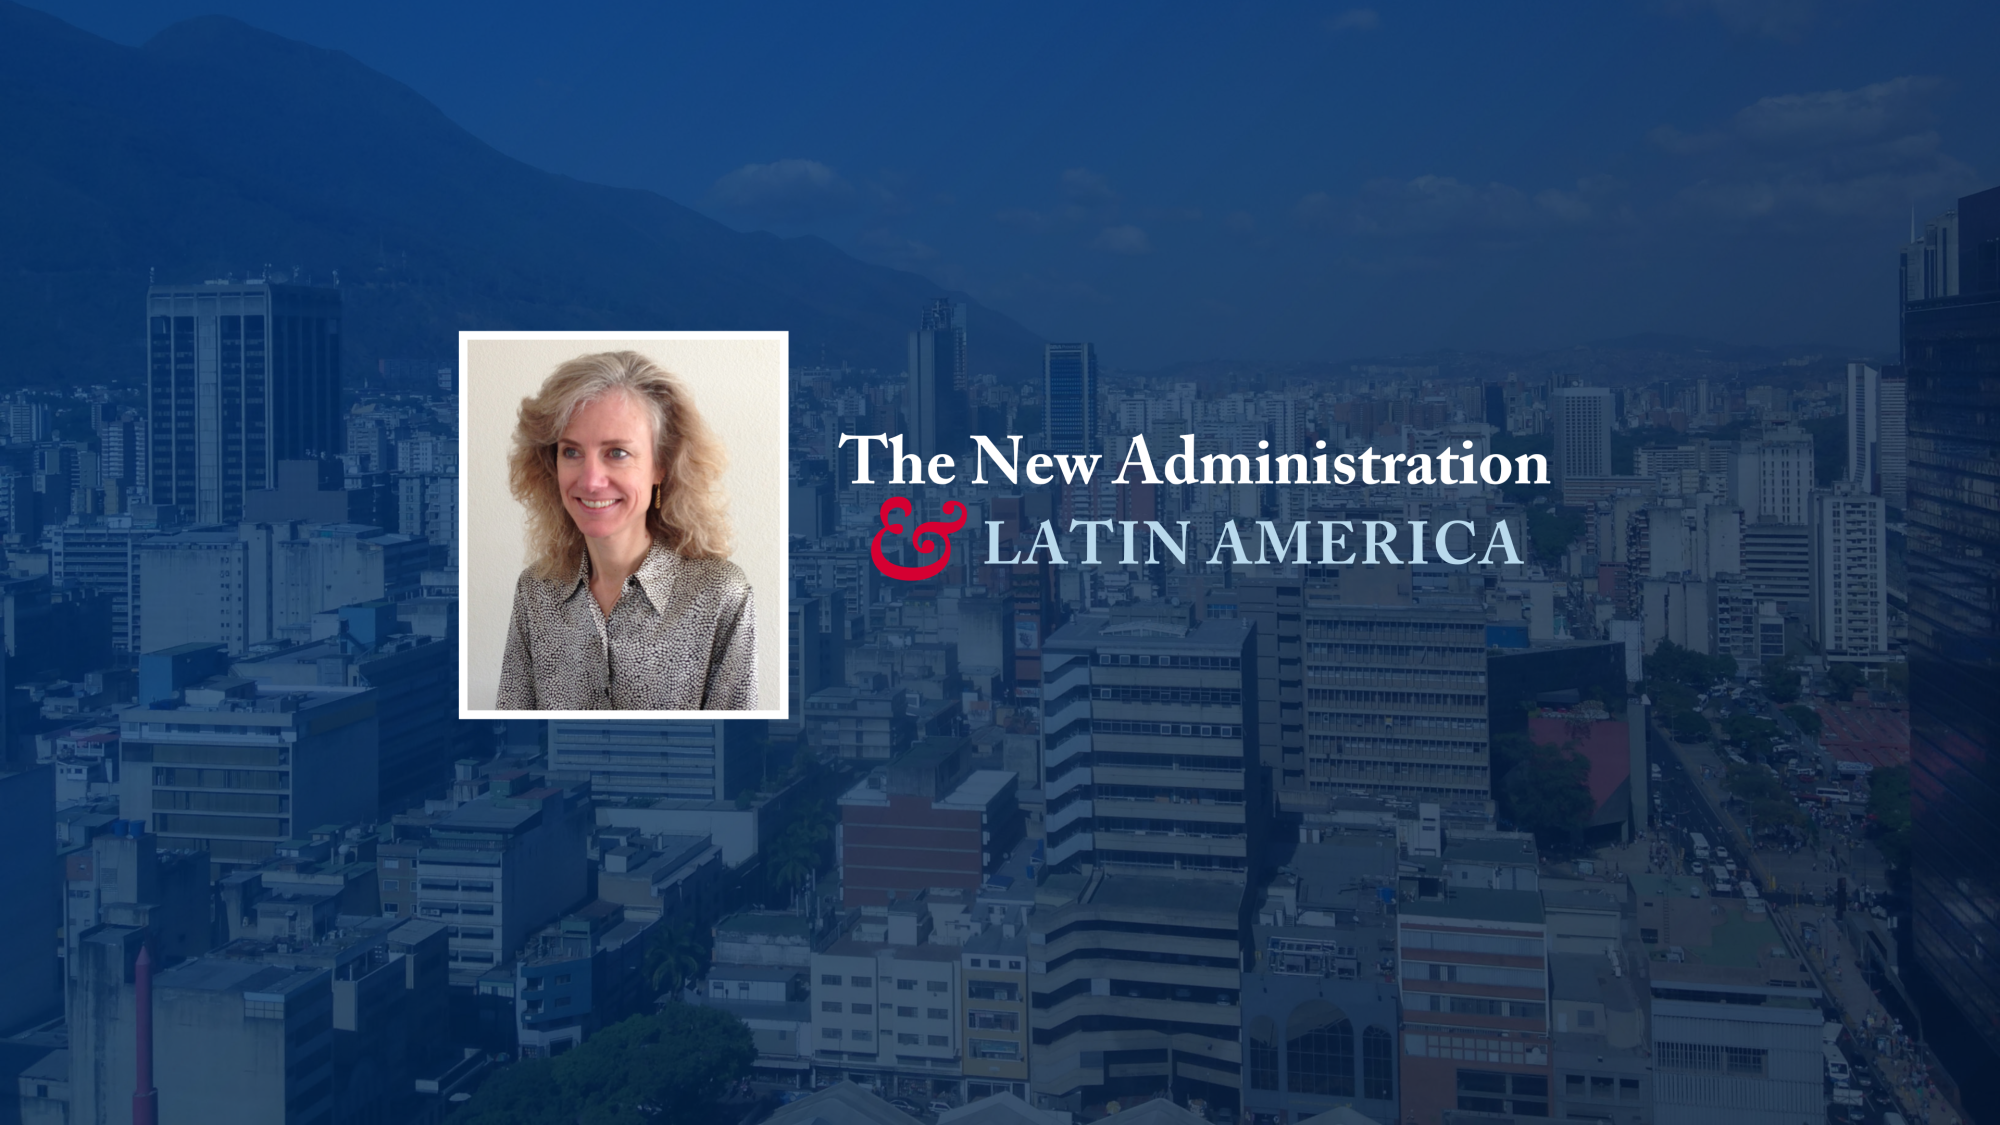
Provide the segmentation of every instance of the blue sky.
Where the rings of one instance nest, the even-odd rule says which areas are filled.
[[[653,189],[739,228],[819,234],[862,258],[908,268],[970,293],[1050,338],[1092,338],[1112,367],[1144,368],[1197,358],[1328,359],[1434,348],[1541,348],[1652,330],[1763,344],[1821,343],[1882,350],[1893,344],[1894,253],[1909,225],[2000,179],[2000,77],[1991,61],[2000,5],[1833,0],[1655,0],[1638,3],[887,6],[759,5],[138,2],[41,0],[35,5],[117,42],[138,43],[176,20],[219,11],[287,37],[341,50],[416,89],[480,138],[532,165],[587,180]]]

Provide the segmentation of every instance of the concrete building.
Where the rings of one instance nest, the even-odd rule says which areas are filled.
[[[915,727],[908,711],[905,692],[902,688],[870,690],[849,686],[835,686],[808,697],[804,714],[814,748],[824,757],[883,763],[907,750]]]
[[[963,1055],[964,1096],[969,1102],[999,1094],[1025,1099],[1031,1095],[1028,1085],[1031,1044],[1027,929],[1018,912],[1009,912],[1010,921],[986,924],[963,943],[961,973],[966,1044]]]
[[[811,955],[811,979],[818,983],[812,992],[814,1061],[819,1076],[863,1081],[922,1103],[935,1096],[961,1094],[964,1010],[959,948],[928,942],[930,915],[917,901],[901,900],[886,907],[858,913],[836,939]],[[835,977],[845,982],[837,985],[823,983]]]
[[[1486,679],[1487,625],[1484,611],[1476,599],[1441,596],[1418,605],[1318,599],[1309,588],[1305,625],[1307,792],[1327,796],[1360,791],[1422,801],[1487,802],[1491,795]]]
[[[1004,771],[972,769],[962,741],[932,738],[919,743],[886,768],[870,774],[839,798],[840,820],[837,851],[845,907],[883,906],[931,888],[977,889],[1022,836],[1023,826],[1015,775]]]
[[[1348,1106],[1381,1122],[1397,1118],[1397,1033],[1399,1018],[1395,964],[1385,951],[1395,948],[1395,921],[1380,893],[1397,885],[1397,846],[1370,826],[1353,832],[1320,831],[1320,842],[1302,841],[1266,893],[1253,927],[1253,958],[1242,974],[1244,1076],[1242,1116],[1251,1125],[1297,1123],[1339,1106]]]
[[[755,724],[735,722],[617,720],[613,721],[561,720],[549,722],[548,771],[551,777],[589,781],[594,796],[730,802],[744,789],[755,789],[762,781]]]
[[[1043,451],[1061,454],[1087,454],[1099,451],[1098,394],[1098,363],[1093,344],[1083,343],[1046,343],[1044,356]]]
[[[1610,389],[1602,387],[1564,387],[1555,389],[1551,406],[1551,423],[1554,434],[1554,456],[1551,468],[1553,481],[1559,488],[1570,478],[1610,477],[1612,473],[1610,433],[1614,419],[1615,409]]]
[[[199,955],[216,945],[209,856],[199,851],[159,850],[157,837],[145,831],[143,821],[114,820],[86,844],[62,854],[64,958],[73,976],[80,937],[103,922],[150,929],[155,951],[164,964]]]
[[[1742,578],[1750,584],[1754,596],[1760,600],[1777,602],[1785,613],[1802,616],[1811,612],[1813,580],[1812,528],[1807,524],[1786,524],[1769,518],[1745,525],[1743,533],[1743,563]]]
[[[742,1020],[750,1030],[757,1055],[753,1066],[765,1076],[794,1084],[806,1084],[813,1065],[812,1014],[807,977],[810,968],[790,965],[748,965],[717,962],[710,967],[705,991],[695,994],[694,1002],[726,1011]]]
[[[529,936],[587,899],[589,861],[585,851],[593,820],[587,786],[552,787],[518,770],[493,776],[493,790],[444,814],[408,813],[395,817],[378,849],[383,913],[391,917],[417,917],[444,925],[449,941],[449,962],[454,984],[468,984],[516,956]]]
[[[1060,870],[1091,863],[1115,872],[1219,879],[1240,885],[1253,863],[1251,849],[1266,801],[1257,750],[1254,626],[1248,621],[1214,618],[1193,626],[1152,618],[1084,617],[1059,629],[1043,643],[1041,692],[1043,780],[1049,865]]]
[[[278,461],[334,451],[343,446],[340,394],[341,299],[338,288],[259,281],[151,286],[147,296],[147,342],[148,480],[151,500],[180,509],[188,519],[206,524],[242,520],[247,493],[276,485]]]
[[[372,689],[376,702],[379,741],[377,811],[384,816],[418,805],[450,785],[454,760],[483,751],[477,727],[457,721],[457,649],[444,638],[413,633],[394,602],[380,600],[315,614],[312,639],[233,662],[231,671],[270,692],[292,687],[341,686]]]
[[[1771,520],[1785,525],[1804,526],[1810,523],[1809,499],[1815,485],[1813,439],[1806,431],[1790,425],[1766,429],[1759,438],[1739,442],[1732,474],[1731,498],[1750,521]]]
[[[177,706],[161,702],[120,712],[123,769],[119,807],[126,818],[147,823],[164,847],[205,851],[219,868],[262,864],[278,846],[312,826],[374,820],[378,787],[379,734],[374,690],[362,688],[288,688],[261,693],[252,681],[230,675],[185,689]]]
[[[621,905],[598,899],[531,936],[515,964],[516,1035],[522,1057],[550,1057],[571,1049],[600,1029],[650,1008],[653,992],[644,975],[647,939],[659,918],[628,918]]]
[[[8,1033],[51,1016],[62,1003],[61,971],[50,939],[64,923],[62,891],[55,864],[55,770],[48,765],[18,770],[0,769],[0,900],[7,903],[8,921],[0,927],[0,1033]]]
[[[1172,1089],[1177,1098],[1202,1097],[1216,1105],[1233,1105],[1241,1098],[1242,884],[1221,879],[1135,875],[1095,870],[1049,876],[1039,889],[1029,935],[1033,1041],[1031,1074],[1038,1107],[1080,1112],[1112,1100]]]
[[[1888,567],[1884,500],[1846,485],[1814,494],[1812,638],[1829,659],[1880,660],[1888,654],[1889,642],[1887,587]]]
[[[1626,883],[1543,880],[1541,885],[1549,931],[1555,1079],[1553,1117],[1609,1125],[1648,1125],[1653,1119],[1653,1074],[1645,956],[1637,936],[1631,889]]]
[[[1442,1125],[1459,1113],[1544,1117],[1550,1116],[1553,1064],[1549,1013],[1548,934],[1531,841],[1446,842],[1442,858],[1405,857],[1400,882],[1397,944],[1404,1025],[1401,1064],[1402,1119],[1419,1125]]]
[[[1633,875],[1638,926],[1647,957],[1655,1073],[1654,1120],[1663,1125],[1747,1125],[1775,1120],[1818,1120],[1826,1111],[1821,1029],[1825,1017],[1814,981],[1758,900],[1710,897],[1698,879],[1651,875]]]
[[[659,919],[669,926],[706,924],[720,905],[723,870],[721,851],[707,836],[649,836],[632,829],[597,829],[594,833],[598,862],[597,883],[599,898],[620,905],[628,919]]]

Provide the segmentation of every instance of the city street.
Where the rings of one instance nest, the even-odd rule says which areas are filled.
[[[1857,1108],[1829,1104],[1829,1121],[1877,1123],[1893,1107],[1910,1121],[1938,1125],[1958,1125],[1959,1116],[1922,1075],[1928,1071],[1915,1061],[1916,1044],[1888,1013],[1867,983],[1845,927],[1836,924],[1833,900],[1839,879],[1846,877],[1850,911],[1887,890],[1887,867],[1876,848],[1863,837],[1859,817],[1806,808],[1821,821],[1819,843],[1791,849],[1754,847],[1735,814],[1722,783],[1727,765],[1712,743],[1680,744],[1657,730],[1652,733],[1650,759],[1661,768],[1661,779],[1654,783],[1656,832],[1651,860],[1674,872],[1689,872],[1693,861],[1688,845],[1689,834],[1698,832],[1736,857],[1776,909],[1773,918],[1808,958],[1812,971],[1832,1004],[1828,1017],[1839,1019],[1847,1029],[1839,1045],[1853,1067],[1866,1104]],[[1891,1106],[1878,1086],[1892,1089],[1898,1105]]]

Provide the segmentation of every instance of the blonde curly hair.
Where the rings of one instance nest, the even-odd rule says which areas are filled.
[[[557,367],[534,396],[522,400],[509,461],[510,492],[528,510],[527,541],[530,571],[544,580],[563,581],[573,577],[583,557],[584,538],[564,506],[557,477],[557,444],[578,409],[608,393],[624,393],[645,408],[653,423],[655,465],[666,468],[660,503],[647,512],[646,523],[654,538],[684,558],[725,559],[730,555],[732,535],[721,480],[727,453],[696,410],[683,382],[647,357],[631,351],[582,355]]]

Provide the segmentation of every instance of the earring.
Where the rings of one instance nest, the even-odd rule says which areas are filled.
[[[660,509],[662,498],[662,486],[656,483],[652,488],[652,495],[651,508],[655,510]]]

